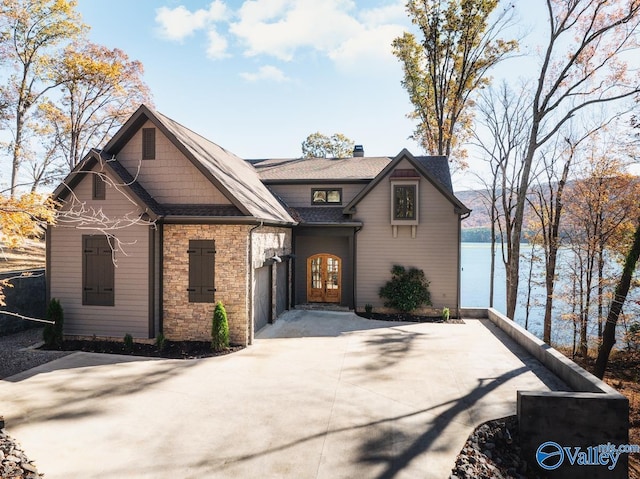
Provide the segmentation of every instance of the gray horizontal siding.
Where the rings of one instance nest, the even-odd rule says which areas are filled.
[[[148,337],[149,307],[149,263],[149,227],[145,225],[135,225],[113,232],[121,242],[127,255],[116,253],[115,284],[115,306],[82,306],[82,236],[90,234],[103,234],[98,231],[57,226],[52,227],[49,233],[50,251],[49,272],[51,297],[59,299],[64,310],[65,320],[64,331],[66,335],[109,336],[121,338],[127,333],[135,337]],[[112,188],[107,188],[107,198],[103,201],[91,201],[91,175],[79,182],[75,190],[76,196],[89,207],[101,208],[107,216],[114,218],[123,216],[128,213],[139,214],[136,207],[120,193]]]
[[[411,238],[411,228],[407,226],[398,226],[398,235],[394,239],[390,219],[391,197],[390,180],[384,179],[357,205],[357,212],[353,217],[365,223],[362,229],[357,235],[357,307],[363,307],[367,303],[379,308],[384,302],[378,295],[379,288],[391,278],[390,269],[395,264],[422,269],[430,283],[431,297],[435,307],[454,307],[456,302],[459,269],[458,262],[458,216],[454,211],[454,207],[434,186],[422,177],[419,184],[419,222],[415,238]],[[408,168],[401,163],[398,168]]]

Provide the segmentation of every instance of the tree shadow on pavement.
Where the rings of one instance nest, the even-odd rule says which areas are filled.
[[[377,479],[392,479],[411,463],[418,456],[428,451],[443,430],[482,398],[503,384],[516,377],[529,371],[528,367],[522,367],[493,378],[479,378],[477,387],[464,396],[435,407],[441,407],[448,404],[448,408],[435,416],[431,416],[431,425],[427,424],[423,433],[412,439],[405,437],[409,444],[397,454],[388,454],[388,448],[381,448],[381,442],[386,440],[378,436],[372,436],[361,446],[360,457],[361,462],[372,464],[381,464],[385,466],[383,472],[376,476]],[[420,412],[426,412],[434,407]]]

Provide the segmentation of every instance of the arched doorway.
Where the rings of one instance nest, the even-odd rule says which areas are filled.
[[[312,302],[341,303],[341,278],[342,274],[341,261],[339,257],[329,254],[323,254],[311,255],[307,260],[307,301]]]

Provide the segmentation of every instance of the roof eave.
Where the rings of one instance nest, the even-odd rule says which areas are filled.
[[[162,217],[162,222],[166,224],[248,224],[252,225],[261,224],[265,226],[293,227],[299,223],[281,220],[265,219],[261,219],[251,216],[234,217],[228,216],[199,216],[177,215],[167,215]]]
[[[304,222],[298,223],[298,226],[303,227],[362,227],[364,223],[355,221],[353,222],[344,222],[340,223],[334,222]]]

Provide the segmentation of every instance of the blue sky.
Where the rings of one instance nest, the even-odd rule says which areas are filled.
[[[394,156],[406,147],[415,154],[423,154],[417,143],[409,139],[414,125],[405,116],[412,108],[402,84],[402,68],[391,52],[391,41],[412,27],[405,9],[404,0],[79,0],[78,9],[91,29],[91,41],[122,50],[145,65],[145,80],[152,90],[156,109],[244,158],[298,157],[301,153],[301,142],[311,133],[318,131],[329,135],[340,131],[363,146],[367,156]],[[496,80],[537,74],[536,55],[524,55],[536,49],[525,46],[537,42],[546,30],[546,14],[542,2],[520,1],[514,3],[519,18],[517,30],[509,34],[521,37],[528,32],[519,58],[506,61],[492,72]],[[469,167],[465,175],[454,175],[454,186],[458,189],[479,187],[476,173],[482,174],[487,164],[470,154]]]
[[[408,140],[413,125],[405,116],[412,108],[400,84],[402,73],[399,62],[391,54],[390,41],[411,26],[402,1],[386,0],[359,1],[341,0],[255,0],[251,1],[135,0],[79,0],[78,8],[85,22],[91,26],[90,40],[114,48],[121,48],[133,59],[141,60],[145,67],[145,80],[150,87],[158,110],[244,158],[295,157],[301,154],[300,144],[308,134],[318,131],[328,134],[342,132],[364,147],[367,155],[396,155],[404,146],[417,154],[420,150],[415,142]]]

